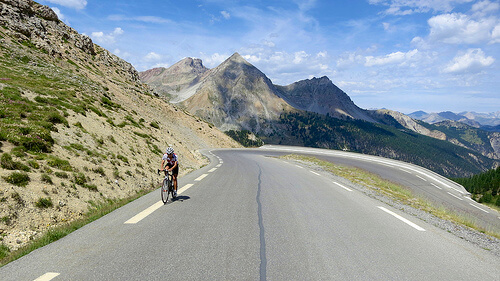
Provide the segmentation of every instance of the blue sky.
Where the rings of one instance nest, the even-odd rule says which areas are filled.
[[[131,63],[139,71],[161,66],[167,67],[186,57],[200,58],[207,67],[214,68],[236,51],[268,76],[274,84],[283,85],[314,77],[328,76],[336,85],[346,92],[357,105],[363,108],[386,108],[406,113],[421,110],[429,112],[449,111],[458,112],[466,111],[487,112],[500,111],[500,0],[352,0],[346,1],[324,0],[252,0],[248,1],[206,0],[154,1],[150,0],[124,1],[102,0],[44,0],[39,2],[52,7],[63,21],[81,33],[89,35],[93,41]]]

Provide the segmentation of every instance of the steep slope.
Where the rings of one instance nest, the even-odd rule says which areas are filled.
[[[180,102],[190,97],[196,90],[196,86],[193,90],[192,87],[197,85],[204,73],[208,71],[208,68],[204,67],[200,59],[186,58],[168,68],[156,68],[139,73],[140,80],[150,85],[161,95],[169,97],[170,101],[174,103]]]
[[[80,34],[60,21],[51,9],[29,0],[14,1],[0,0],[0,79],[0,233],[5,244],[12,249],[21,246],[50,227],[76,219],[95,205],[124,198],[143,190],[156,189],[159,178],[156,173],[162,153],[167,145],[173,145],[180,158],[182,175],[200,167],[208,161],[197,151],[202,148],[219,147],[238,147],[239,145],[209,124],[178,109],[151,94],[150,88],[140,82],[137,71],[129,64],[92,42],[90,38]]]
[[[304,80],[285,86],[277,86],[280,96],[291,105],[298,109],[314,112],[321,114],[343,119],[347,118],[359,119],[372,122],[376,122],[367,112],[354,104],[347,94],[334,85],[328,77],[325,76],[320,78],[315,78]]]
[[[181,103],[188,111],[212,123],[223,131],[234,129],[247,129],[258,134],[268,134],[273,132],[273,122],[278,119],[281,113],[292,108],[282,99],[275,94],[275,87],[267,77],[259,70],[249,63],[236,52],[229,58],[217,67],[208,71],[201,82],[194,95]]]

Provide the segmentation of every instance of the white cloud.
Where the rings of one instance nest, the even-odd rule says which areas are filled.
[[[147,54],[144,58],[144,60],[149,62],[152,61],[158,61],[162,59],[162,56],[154,52],[151,52]]]
[[[366,56],[365,66],[375,66],[391,64],[403,64],[410,60],[413,57],[418,53],[418,49],[414,49],[405,53],[401,52],[396,52],[383,56],[376,57],[370,56]]]
[[[430,40],[452,44],[475,44],[487,41],[491,39],[491,32],[497,23],[496,18],[484,18],[475,20],[464,14],[454,13],[452,14],[446,14],[435,16],[428,20],[428,23],[430,27],[430,32],[429,36]]]
[[[477,73],[494,63],[495,59],[492,56],[486,57],[484,52],[478,48],[476,49],[468,49],[465,53],[457,55],[448,65],[443,71],[445,73],[459,74],[466,73]]]
[[[302,63],[305,59],[307,59],[310,55],[308,54],[304,51],[298,51],[300,52],[295,52],[294,56],[293,63],[298,64]]]
[[[230,19],[231,16],[229,12],[225,11],[222,11],[220,12],[225,19]]]
[[[500,43],[500,24],[496,25],[492,32],[492,41],[491,39],[490,43]]]
[[[97,32],[92,32],[91,34],[91,38],[97,42],[101,44],[111,44],[115,43],[116,39],[116,37],[124,33],[125,32],[121,29],[122,28],[116,27],[112,33],[105,34],[105,33],[101,31]]]
[[[474,15],[479,17],[484,16],[487,14],[494,12],[500,9],[500,4],[496,2],[490,2],[489,0],[485,0],[485,1],[478,2],[473,5],[471,9],[471,10],[474,14]]]
[[[154,24],[161,23],[171,23],[172,21],[161,17],[153,16],[145,16],[127,17],[123,15],[118,15],[114,14],[116,15],[111,15],[107,17],[108,20],[117,21],[136,21],[148,23],[156,23]]]
[[[62,13],[59,8],[55,7],[54,7],[52,8],[51,8],[56,14],[58,16],[59,20],[64,21],[65,21],[65,17]]]
[[[455,5],[465,3],[471,2],[474,0],[369,0],[369,3],[373,5],[379,5],[388,6],[388,8],[385,12],[386,14],[395,15],[408,15],[416,13],[424,13],[433,11],[436,12],[448,12],[452,11]]]
[[[232,55],[215,53],[211,55],[206,55],[208,54],[201,53],[200,56],[203,62],[203,64],[210,68],[216,67]]]
[[[85,8],[87,4],[87,0],[45,0],[48,2],[60,5],[66,7],[77,9],[83,9]]]

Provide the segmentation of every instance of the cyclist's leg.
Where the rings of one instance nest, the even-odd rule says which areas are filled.
[[[174,190],[177,191],[177,174],[173,174],[172,177],[173,178]]]
[[[174,190],[177,191],[177,180],[179,168],[178,165],[173,171],[173,178],[174,186]]]

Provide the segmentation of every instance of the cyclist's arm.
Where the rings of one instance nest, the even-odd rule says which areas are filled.
[[[178,161],[175,161],[174,165],[168,170],[173,171],[173,169],[175,169],[178,165]]]
[[[166,160],[162,159],[160,169],[160,171],[163,171],[164,169],[164,165],[165,161]]]

